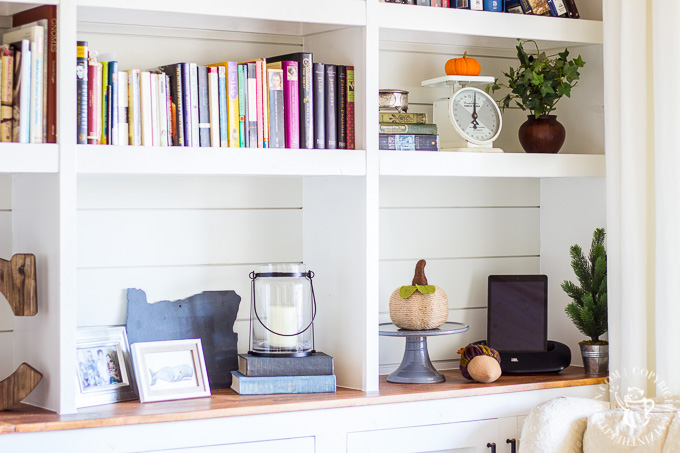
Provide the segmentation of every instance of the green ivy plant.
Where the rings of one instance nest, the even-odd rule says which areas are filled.
[[[567,315],[572,321],[580,332],[590,338],[590,342],[580,342],[594,344],[607,344],[598,340],[608,329],[607,300],[607,258],[604,244],[605,232],[601,227],[594,231],[589,256],[585,257],[580,246],[576,244],[570,247],[571,265],[579,281],[579,286],[570,281],[564,281],[561,286],[572,300],[565,309]]]
[[[555,55],[547,55],[539,49],[538,45],[535,41],[527,40],[518,40],[520,44],[516,45],[519,67],[510,69],[504,74],[508,80],[507,85],[501,84],[496,79],[495,83],[486,87],[487,92],[495,92],[503,87],[511,89],[509,93],[498,102],[502,109],[508,108],[512,100],[515,100],[515,104],[524,111],[529,111],[537,118],[556,109],[557,102],[564,96],[570,97],[572,88],[577,85],[580,75],[579,71],[585,64],[580,55],[574,59],[568,59],[569,53],[568,49]],[[525,43],[535,46],[535,52],[528,53],[524,48]]]

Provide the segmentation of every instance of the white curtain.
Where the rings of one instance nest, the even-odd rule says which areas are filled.
[[[680,3],[675,0],[603,0],[604,42],[605,134],[607,162],[607,229],[609,326],[611,391],[624,393],[631,388],[645,390],[648,396],[680,395],[680,293],[680,146],[680,113]]]

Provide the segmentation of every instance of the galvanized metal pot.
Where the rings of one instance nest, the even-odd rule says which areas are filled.
[[[604,375],[608,374],[608,344],[580,344],[581,353],[583,360],[585,374]]]

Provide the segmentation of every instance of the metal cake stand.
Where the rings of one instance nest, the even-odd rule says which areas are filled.
[[[394,383],[439,383],[445,381],[445,377],[435,369],[430,360],[427,347],[427,336],[449,335],[466,332],[470,327],[466,324],[455,322],[447,322],[438,328],[429,330],[410,330],[400,329],[391,323],[380,323],[379,336],[402,337],[406,338],[405,352],[400,366],[388,376],[387,381]]]

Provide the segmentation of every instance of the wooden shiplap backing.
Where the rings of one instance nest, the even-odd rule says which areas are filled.
[[[469,178],[415,178],[382,178],[380,197],[380,322],[389,322],[389,298],[393,291],[404,285],[410,285],[417,260],[423,258],[428,262],[425,269],[429,284],[440,286],[446,292],[449,303],[449,320],[468,324],[470,328],[466,333],[428,339],[429,356],[437,368],[455,368],[458,358],[457,349],[471,342],[486,339],[487,278],[493,274],[534,274],[540,272],[540,182],[535,179]],[[381,373],[394,371],[403,357],[404,339],[380,337],[380,365]]]
[[[79,236],[78,277],[78,326],[123,325],[126,317],[126,288],[145,289],[150,302],[182,299],[207,290],[234,290],[242,297],[236,330],[239,334],[239,350],[247,350],[250,283],[248,275],[259,263],[280,262],[300,262],[302,258],[302,184],[300,178],[186,177],[156,176],[88,177],[79,178],[78,195],[78,232]]]

